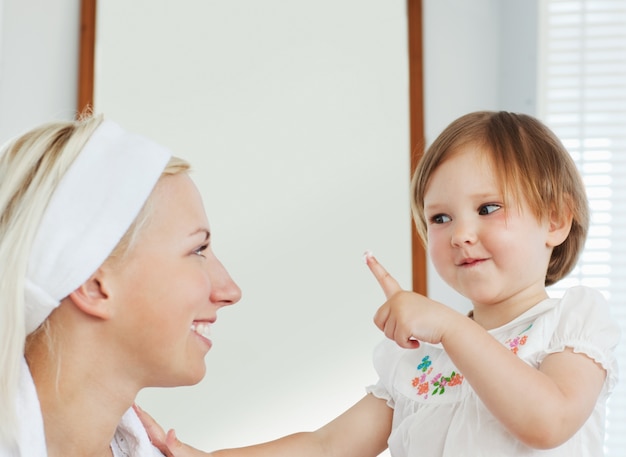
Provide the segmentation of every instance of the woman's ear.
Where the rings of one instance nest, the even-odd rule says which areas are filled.
[[[558,246],[564,242],[569,234],[571,229],[573,218],[572,212],[567,207],[559,210],[554,209],[550,212],[549,219],[549,226],[547,244],[550,247],[554,247]]]
[[[110,305],[109,294],[102,279],[103,273],[101,269],[96,272],[86,281],[69,295],[69,297],[78,309],[90,316],[101,319],[108,319],[110,316]]]

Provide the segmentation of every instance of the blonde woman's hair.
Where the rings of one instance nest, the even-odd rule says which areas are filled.
[[[546,285],[555,284],[572,270],[584,246],[589,226],[589,210],[584,184],[573,160],[556,135],[540,121],[528,115],[505,112],[480,111],[465,115],[452,122],[437,138],[424,154],[417,167],[411,182],[411,204],[417,230],[423,242],[427,243],[427,223],[424,213],[424,196],[432,174],[442,163],[464,147],[473,145],[481,148],[491,162],[505,200],[526,201],[537,220],[548,218],[553,211],[557,212],[569,210],[573,217],[572,225],[568,236],[564,242],[553,249],[545,280]]]
[[[32,244],[50,198],[61,179],[102,121],[102,116],[93,116],[75,121],[61,121],[44,124],[5,144],[0,151],[0,374],[0,441],[12,445],[16,445],[16,400],[19,379],[26,338],[25,330],[24,285]],[[149,211],[142,210],[142,215],[137,218],[114,252],[119,251],[130,245],[141,225],[138,221],[145,220]],[[172,158],[163,174],[174,174],[188,170],[188,164],[180,159]]]

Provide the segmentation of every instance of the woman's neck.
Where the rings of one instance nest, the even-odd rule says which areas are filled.
[[[110,457],[112,453],[110,446],[117,426],[123,414],[132,405],[137,391],[125,389],[118,370],[107,369],[106,357],[87,344],[73,345],[69,349],[60,343],[53,354],[49,348],[47,339],[45,336],[28,343],[26,357],[36,388],[40,404],[44,425],[48,457],[58,457],[72,455],[78,455],[88,457]]]

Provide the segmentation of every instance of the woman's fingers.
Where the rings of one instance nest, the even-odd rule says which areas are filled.
[[[399,284],[383,267],[377,260],[370,251],[366,251],[364,255],[365,261],[371,271],[381,287],[387,299],[396,293],[402,290],[401,286]]]
[[[146,430],[153,445],[159,449],[166,457],[210,457],[211,454],[203,452],[188,445],[180,441],[176,436],[175,432],[172,428],[166,433],[160,425],[147,413],[141,409],[138,405],[134,404],[133,407],[143,425]]]
[[[147,432],[151,442],[157,448],[167,457],[172,457],[173,455],[169,451],[166,442],[166,434],[161,426],[147,413],[140,408],[137,404],[133,404],[133,408]]]
[[[211,457],[213,454],[201,451],[180,441],[176,436],[175,431],[172,429],[167,432],[166,440],[167,450],[166,457]]]

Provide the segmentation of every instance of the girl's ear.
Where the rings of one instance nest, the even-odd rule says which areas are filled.
[[[571,229],[573,218],[572,212],[567,207],[559,210],[554,209],[550,212],[549,221],[549,228],[547,242],[547,246],[552,247],[558,246],[564,242],[569,234]]]
[[[102,279],[103,273],[101,269],[96,272],[86,281],[69,295],[70,298],[77,308],[85,314],[95,318],[107,320],[110,316],[110,305],[109,294]]]

